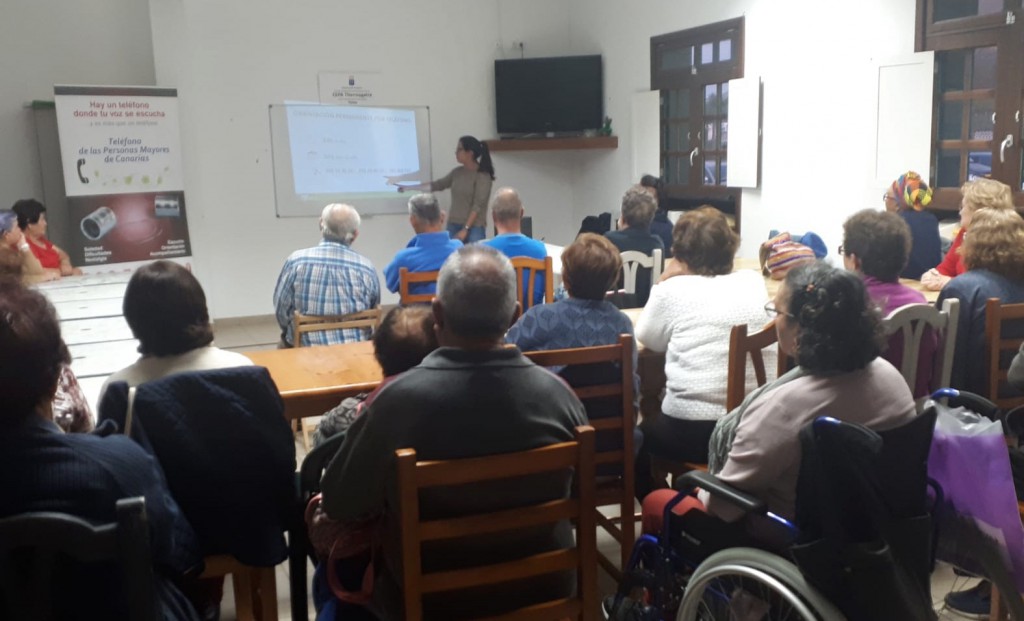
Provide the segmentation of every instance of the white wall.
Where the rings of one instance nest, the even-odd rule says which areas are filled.
[[[864,0],[854,3],[821,2],[814,0],[722,0],[718,2],[655,0],[627,4],[618,0],[573,0],[572,48],[596,49],[604,55],[606,104],[621,145],[629,145],[630,94],[650,89],[650,37],[745,15],[745,76],[762,75],[764,87],[762,188],[742,192],[742,256],[756,256],[756,248],[772,228],[801,233],[810,229],[823,236],[832,254],[841,241],[841,224],[850,213],[866,207],[879,208],[882,188],[871,185],[869,155],[873,138],[874,92],[871,85],[871,58],[882,59],[913,52],[915,0]],[[574,185],[574,219],[599,211],[594,205],[621,194],[630,181],[630,149],[620,147],[613,156],[582,172]],[[908,93],[909,97],[931,94]]]
[[[393,0],[386,2],[339,2],[332,0],[251,3],[238,0],[150,0],[157,84],[179,88],[189,219],[198,274],[207,292],[214,318],[272,313],[271,295],[282,261],[295,249],[315,244],[318,237],[316,218],[275,218],[267,105],[273,102],[317,99],[317,72],[325,70],[378,70],[383,76],[374,102],[430,106],[433,166],[438,175],[455,166],[454,147],[460,134],[494,137],[493,60],[510,55],[512,41],[523,41],[530,56],[568,53],[568,1]],[[520,188],[528,213],[535,218],[535,235],[567,241],[576,230],[572,214],[572,178],[579,166],[579,155],[499,154],[494,157],[499,184]],[[382,268],[412,235],[406,216],[367,217],[354,247]]]
[[[32,196],[42,199],[42,185],[36,136],[31,111],[23,106],[34,99],[53,101],[53,84],[114,84],[151,85],[155,81],[148,6],[137,0],[92,0],[88,2],[59,2],[55,0],[4,0],[0,6],[0,137],[0,207],[7,208],[17,199]]]
[[[274,215],[267,104],[287,100],[315,100],[318,70],[374,70],[384,76],[377,102],[427,105],[431,107],[434,170],[439,173],[453,165],[454,140],[465,132],[483,138],[494,136],[492,60],[520,55],[514,42],[523,41],[527,57],[598,52],[604,55],[606,106],[621,146],[615,151],[495,154],[498,184],[518,187],[535,222],[535,235],[561,244],[572,238],[583,215],[615,210],[623,191],[631,184],[630,96],[649,87],[649,37],[746,14],[746,75],[761,74],[765,84],[763,187],[743,192],[743,255],[751,256],[770,228],[818,231],[832,249],[840,242],[842,221],[857,208],[876,207],[881,189],[868,182],[872,115],[871,60],[909,53],[913,47],[914,0],[864,0],[853,5],[797,0],[723,0],[715,3],[669,0],[626,3],[617,0],[392,0],[340,3],[333,0],[246,3],[239,0],[149,0],[157,84],[180,88],[188,202],[198,273],[207,290],[215,318],[271,313],[271,292],[282,260],[293,250],[317,242],[316,219],[277,219]],[[368,218],[355,247],[382,268],[411,235],[403,215]]]

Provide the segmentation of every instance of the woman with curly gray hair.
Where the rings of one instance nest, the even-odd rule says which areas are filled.
[[[793,269],[765,311],[774,316],[781,351],[797,360],[800,376],[770,387],[751,400],[738,424],[719,479],[766,500],[772,511],[791,519],[794,515],[795,491],[800,462],[799,429],[816,418],[824,415],[876,429],[897,427],[915,417],[915,404],[909,388],[898,370],[880,356],[882,338],[880,319],[859,277],[851,272],[818,262]],[[730,505],[710,499],[708,510],[729,518]]]
[[[711,440],[711,471],[715,470],[716,443],[722,450],[724,464],[716,474],[722,481],[766,501],[771,511],[788,519],[794,519],[796,486],[801,457],[798,435],[801,427],[823,415],[881,430],[897,427],[912,419],[917,412],[911,392],[899,371],[879,355],[883,340],[879,317],[860,278],[854,273],[819,261],[792,269],[773,300],[764,306],[767,314],[774,319],[781,350],[797,361],[797,367],[773,382],[750,394],[741,406],[719,421]],[[676,492],[659,489],[643,501],[644,531],[651,532],[659,527],[661,510]],[[739,518],[741,512],[726,501],[700,493],[700,501],[706,504],[706,510],[728,520]],[[674,510],[680,514],[700,504],[695,501],[682,503]]]

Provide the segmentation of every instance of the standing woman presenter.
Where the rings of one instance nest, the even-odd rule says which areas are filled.
[[[459,165],[443,178],[430,182],[412,186],[402,185],[397,188],[400,193],[407,190],[430,191],[438,191],[451,189],[451,205],[448,217],[447,229],[452,238],[469,244],[485,239],[486,233],[487,206],[495,176],[494,168],[487,145],[474,137],[469,135],[460,137],[455,151],[456,159]],[[394,183],[397,178],[389,178],[389,182]]]

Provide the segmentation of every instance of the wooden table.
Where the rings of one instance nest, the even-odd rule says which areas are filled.
[[[373,354],[372,341],[335,345],[243,352],[255,364],[267,368],[284,401],[285,415],[289,420],[321,415],[339,404],[341,400],[376,388],[382,379],[382,371]]]
[[[123,296],[133,271],[121,270],[71,276],[34,285],[54,306],[60,320],[62,334],[72,356],[71,367],[77,378],[87,400],[95,411],[101,386],[110,374],[138,360],[137,343],[122,315]]]

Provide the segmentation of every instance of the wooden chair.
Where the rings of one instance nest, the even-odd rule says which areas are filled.
[[[535,259],[527,257],[514,257],[510,259],[516,273],[517,285],[517,295],[523,313],[533,305],[536,280],[538,274],[544,274],[544,303],[552,303],[554,299],[553,286],[554,276],[551,256],[543,259]],[[524,293],[528,294],[524,298]]]
[[[747,363],[748,357],[754,369],[757,385],[762,386],[768,381],[764,359],[764,350],[775,345],[778,341],[774,318],[758,331],[748,335],[748,327],[744,324],[733,326],[730,335],[729,357],[727,370],[726,411],[731,411],[741,404],[746,395]],[[777,354],[776,377],[781,376],[787,369],[784,355],[778,350]]]
[[[925,334],[934,333],[939,336],[939,345],[934,354],[935,358],[930,366],[933,372],[928,385],[934,390],[949,386],[952,370],[952,361],[955,348],[959,311],[959,300],[950,298],[944,301],[941,311],[928,304],[912,304],[903,306],[896,309],[883,319],[883,324],[886,334],[890,336],[898,332],[902,334],[902,353],[900,371],[912,392],[916,391],[922,342]]]
[[[231,575],[236,609],[236,618],[240,621],[277,621],[278,618],[275,567],[257,567],[245,565],[230,555],[215,555],[204,557],[205,569],[199,578],[211,578]]]
[[[293,315],[293,331],[294,347],[301,347],[305,345],[302,340],[302,335],[316,332],[349,329],[368,329],[371,336],[381,321],[382,310],[378,307],[344,315],[321,316],[305,315],[295,311]]]
[[[638,251],[625,251],[621,253],[623,274],[622,287],[626,294],[636,294],[637,274],[640,267],[652,269],[651,282],[652,287],[659,281],[663,267],[663,250],[655,249],[650,256]]]
[[[764,350],[777,344],[777,335],[774,318],[756,332],[748,335],[748,325],[742,324],[733,326],[730,333],[729,357],[727,367],[726,412],[731,411],[740,405],[746,396],[747,370],[748,358],[753,368],[758,386],[763,386],[768,380],[764,358]],[[656,478],[670,475],[674,477],[690,470],[707,470],[707,464],[691,462],[676,462],[657,457],[652,457],[652,471]],[[788,359],[777,349],[776,378],[788,371]]]
[[[304,315],[295,310],[293,317],[293,338],[295,347],[303,347],[302,335],[313,332],[332,330],[351,329],[368,329],[371,336],[381,322],[382,310],[378,307],[373,309],[337,316],[320,316]],[[310,448],[310,433],[315,430],[323,416],[309,416],[295,422],[300,426],[303,445],[307,452]]]
[[[985,364],[988,369],[988,391],[987,398],[1005,411],[1024,404],[1024,397],[1007,385],[1007,372],[1012,360],[1024,341],[1024,303],[1012,304],[1002,304],[998,298],[989,298],[986,303],[985,344]]]
[[[533,620],[579,619],[587,621],[598,618],[594,475],[594,429],[586,426],[577,428],[576,440],[516,453],[443,461],[417,462],[416,452],[410,448],[396,451],[399,501],[398,516],[400,520],[405,620],[422,621],[422,600],[424,595],[499,584],[560,571],[576,570],[578,583],[575,597],[540,603],[497,617],[502,619]],[[483,514],[467,515],[449,519],[421,520],[419,494],[425,489],[485,482],[501,485],[500,480],[511,477],[563,471],[575,468],[575,494],[571,497]],[[555,523],[571,519],[577,524],[576,547],[536,554],[517,560],[453,570],[423,573],[421,563],[421,547],[425,543],[482,535],[501,537],[503,533]]]
[[[112,562],[118,564],[121,588],[126,606],[126,621],[154,621],[157,617],[157,611],[148,525],[143,497],[120,499],[116,504],[117,522],[95,525],[75,516],[52,512],[32,512],[0,519],[0,606],[0,618],[48,621],[57,617],[53,604],[62,600],[64,585],[54,579],[65,555],[86,564]],[[92,618],[96,611],[90,611],[85,602],[74,602],[80,618]]]
[[[410,293],[410,285],[418,283],[436,283],[440,271],[411,272],[406,268],[400,268],[399,273],[400,279],[399,284],[400,304],[404,306],[414,304],[430,304],[435,296],[435,293],[420,293],[418,294]]]
[[[621,401],[620,415],[614,417],[591,419],[590,424],[599,433],[620,436],[614,444],[622,447],[598,451],[595,462],[600,465],[607,464],[619,466],[621,475],[601,476],[597,491],[597,507],[618,505],[620,510],[619,518],[608,518],[601,512],[595,510],[597,523],[609,533],[620,544],[620,563],[619,567],[603,554],[598,553],[598,560],[603,568],[616,579],[621,578],[620,567],[626,567],[635,541],[636,519],[634,508],[635,483],[634,478],[634,430],[636,423],[633,376],[633,338],[623,333],[615,345],[556,350],[528,352],[524,354],[536,364],[545,367],[562,366],[614,364],[618,366],[618,376],[614,382],[572,387],[578,398],[586,405],[588,400],[614,398]]]

